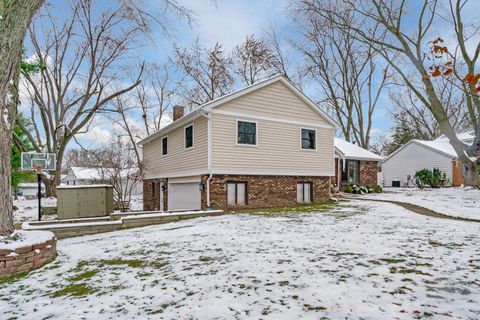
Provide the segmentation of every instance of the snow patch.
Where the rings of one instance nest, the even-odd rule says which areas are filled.
[[[33,246],[33,245],[43,243],[54,238],[55,237],[53,233],[49,231],[31,231],[17,230],[11,236],[17,238],[17,240],[11,240],[4,237],[0,235],[0,249],[10,250],[14,250],[22,247]]]

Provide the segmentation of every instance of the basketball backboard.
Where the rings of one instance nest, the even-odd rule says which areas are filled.
[[[40,169],[46,171],[54,171],[56,168],[56,155],[53,153],[47,153],[25,152],[21,152],[21,170],[36,170]]]

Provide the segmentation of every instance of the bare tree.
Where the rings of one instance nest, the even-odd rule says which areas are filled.
[[[278,72],[277,64],[277,60],[274,54],[268,45],[266,41],[257,38],[253,35],[247,35],[243,43],[235,47],[231,55],[233,72],[239,76],[243,84],[247,86],[253,84],[262,78],[266,78],[272,76]]]
[[[323,94],[322,102],[330,109],[340,126],[344,137],[348,141],[353,141],[364,148],[369,148],[371,131],[373,123],[373,115],[383,91],[387,83],[388,68],[378,63],[378,56],[371,47],[357,40],[349,34],[344,32],[328,20],[309,9],[310,3],[306,6],[304,2],[299,2],[294,9],[294,18],[301,31],[302,39],[292,42],[295,48],[303,55],[305,62],[303,71],[313,79],[316,86]],[[342,18],[346,20],[353,20],[352,15],[347,11]]]
[[[135,88],[140,82],[143,66],[139,69],[136,77],[129,83],[124,74],[123,65],[132,59],[131,53],[138,48],[140,41],[150,31],[153,17],[151,12],[147,12],[130,1],[120,1],[114,5],[108,5],[92,0],[82,0],[71,3],[70,10],[62,17],[53,17],[46,9],[44,15],[35,22],[30,30],[30,39],[36,57],[40,59],[45,67],[38,76],[25,76],[25,82],[33,102],[30,120],[34,127],[34,133],[29,136],[31,143],[37,151],[51,152],[57,154],[57,170],[51,178],[43,177],[47,195],[55,195],[56,186],[59,182],[64,153],[69,142],[79,134],[88,131],[95,116],[107,106],[109,102]]]
[[[467,50],[467,41],[473,42],[472,36],[478,31],[479,26],[473,21],[464,21],[468,4],[474,2],[467,0],[450,0],[450,12],[442,18],[438,0],[424,0],[417,4],[414,10],[406,10],[406,0],[364,0],[360,1],[342,0],[336,1],[334,4],[319,0],[301,0],[307,10],[328,20],[346,33],[353,35],[355,39],[371,46],[391,67],[404,83],[417,97],[438,123],[440,130],[449,140],[463,164],[465,169],[464,179],[466,185],[480,187],[480,176],[477,171],[480,160],[480,100],[477,89],[480,78],[475,70],[480,54],[480,42],[477,41],[474,52]],[[475,137],[472,143],[467,143],[459,139],[434,82],[440,77],[455,79],[460,82],[467,80],[466,101],[469,114],[468,122],[474,127]],[[436,20],[444,26],[451,22],[451,28],[454,33],[459,53],[446,69],[432,64],[432,58],[450,52],[441,39],[437,39],[438,32],[433,30]],[[344,12],[350,12],[358,18],[352,21],[344,19]],[[372,33],[373,26],[379,26],[380,33]],[[465,77],[459,69],[464,63],[466,71]],[[412,78],[407,75],[410,70],[417,76]],[[416,22],[408,24],[404,23],[406,19]],[[424,50],[430,45],[433,50]],[[459,83],[459,91],[463,86]]]
[[[11,0],[5,0],[0,2],[0,169],[0,235],[8,237],[14,230],[12,211],[10,153],[12,144],[12,134],[17,111],[19,86],[19,76],[24,37],[33,17],[37,11],[43,4],[44,0],[19,0],[15,1]]]
[[[281,75],[293,83],[294,83],[297,88],[302,89],[306,81],[305,77],[305,73],[303,71],[303,66],[294,63],[294,59],[287,53],[289,53],[288,49],[291,49],[291,41],[287,41],[287,39],[282,38],[278,31],[276,26],[272,25],[266,33],[266,41],[270,50],[273,54],[275,60],[274,65],[276,69],[276,73]]]
[[[414,92],[407,87],[403,87],[390,92],[390,100],[393,105],[389,108],[395,125],[399,125],[402,127],[408,127],[409,131],[418,139],[431,140],[438,138],[441,134],[439,126],[437,122],[429,110],[425,108]],[[445,79],[440,79],[435,84],[438,93],[447,114],[450,122],[454,128],[459,128],[468,125],[468,111],[466,107],[466,95],[464,91],[459,91],[454,84]]]
[[[207,102],[224,95],[230,92],[234,84],[234,78],[230,73],[231,59],[225,55],[221,45],[216,43],[214,47],[209,49],[202,47],[197,39],[190,48],[181,49],[177,46],[174,46],[174,55],[171,60],[183,75],[183,81],[179,83],[179,93],[191,109],[193,109]]]
[[[101,163],[99,163],[99,158],[105,158],[107,157],[102,157],[98,155],[98,150],[93,150],[82,148],[77,149],[70,149],[65,153],[64,160],[64,168],[68,169],[72,167],[84,167],[95,168],[101,166]]]
[[[97,150],[98,162],[103,164],[97,168],[102,183],[107,183],[113,185],[114,195],[114,200],[118,209],[122,211],[128,211],[132,197],[133,192],[142,182],[142,175],[139,169],[139,166],[134,155],[134,150],[129,141],[125,141],[120,137],[115,137],[103,148]]]
[[[141,147],[136,143],[141,139],[159,130],[163,124],[169,123],[170,117],[168,113],[174,101],[178,98],[175,93],[175,81],[171,78],[169,64],[160,65],[152,64],[146,66],[146,70],[142,78],[142,82],[133,90],[127,94],[117,97],[109,103],[107,116],[114,124],[117,135],[128,140],[136,159],[140,173],[143,173],[142,156]]]

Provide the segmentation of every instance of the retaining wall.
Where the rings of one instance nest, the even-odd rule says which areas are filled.
[[[57,240],[54,236],[53,238],[38,244],[20,247],[13,250],[7,249],[0,249],[0,280],[3,279],[9,278],[17,274],[34,269],[38,268],[51,261],[56,257],[56,244]]]

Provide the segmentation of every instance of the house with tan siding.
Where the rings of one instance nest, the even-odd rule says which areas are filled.
[[[290,206],[299,203],[315,203],[330,197],[330,177],[335,176],[334,147],[334,131],[338,124],[284,77],[276,76],[212,101],[185,115],[181,107],[174,107],[174,122],[142,140],[144,167],[144,210],[183,210],[212,208],[228,210]]]

